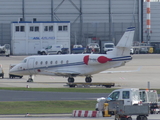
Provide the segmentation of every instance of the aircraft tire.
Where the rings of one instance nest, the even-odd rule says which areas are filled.
[[[33,80],[34,79],[30,78],[26,81],[29,82],[33,82]]]
[[[86,83],[91,83],[92,82],[92,78],[90,77],[86,77],[85,80]]]
[[[74,83],[74,78],[70,78],[69,76],[68,81],[68,83]]]

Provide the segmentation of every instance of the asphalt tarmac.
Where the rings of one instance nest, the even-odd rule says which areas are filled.
[[[160,89],[159,79],[160,77],[160,64],[159,59],[160,61],[160,55],[158,54],[136,54],[131,57],[133,57],[132,61],[128,62],[126,65],[121,67],[108,70],[109,71],[116,71],[116,73],[101,73],[93,75],[93,82],[115,82],[116,86],[114,87],[123,88],[129,87],[144,88],[148,88],[148,83],[150,83],[150,89]],[[0,77],[0,87],[24,87],[29,86],[30,88],[34,88],[38,87],[45,88],[51,87],[55,88],[64,87],[69,87],[67,86],[66,86],[67,78],[52,76],[35,76],[34,81],[33,83],[27,83],[28,76],[23,76],[22,80],[18,78],[13,79],[9,79],[8,70],[9,72],[9,65],[12,64],[16,64],[22,61],[25,56],[9,56],[11,57],[0,56],[0,64],[2,64],[5,75],[3,80]],[[44,119],[48,120],[52,119],[60,119],[58,120],[65,119],[71,119],[75,120],[80,119],[85,120],[89,119],[93,120],[97,119],[108,120],[114,120],[114,117],[108,118],[72,118],[70,114],[65,115],[61,114],[62,115],[33,115],[25,117],[25,115],[14,115],[8,116],[10,115],[3,116],[5,115],[0,115],[0,119],[5,120],[24,120],[22,119],[28,120],[32,119],[37,120]],[[160,120],[160,115],[151,115],[147,118],[149,118],[149,120]],[[75,80],[77,82],[84,82],[85,77],[76,77]],[[133,116],[133,120],[136,120],[136,116]],[[128,72],[128,71],[132,71],[133,72]]]
[[[145,88],[143,89],[148,88],[148,83],[150,83],[150,88],[153,89],[159,89],[160,87],[159,81],[160,75],[160,64],[159,59],[160,61],[160,55],[158,54],[136,54],[131,56],[134,58],[124,66],[117,68],[110,69],[107,71],[114,71],[117,73],[101,73],[93,75],[92,80],[92,82],[113,82],[117,85],[114,87],[119,87],[121,88],[128,87]],[[27,83],[28,76],[25,76],[21,79],[18,78],[14,79],[9,79],[9,74],[8,76],[9,69],[9,65],[12,64],[16,64],[22,61],[22,59],[28,56],[9,56],[11,57],[0,56],[0,63],[1,65],[2,63],[5,74],[4,79],[0,79],[0,87],[26,87],[27,85],[31,88],[32,87],[34,88],[38,87],[45,88],[52,87],[56,88],[63,87],[69,87],[67,86],[66,86],[67,78],[63,77],[51,76],[44,76],[38,75],[34,77],[34,82],[32,83]],[[75,77],[75,82],[84,82],[85,77]],[[132,72],[127,72],[129,71],[134,71]]]

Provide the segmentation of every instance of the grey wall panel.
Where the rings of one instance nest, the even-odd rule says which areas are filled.
[[[25,0],[25,13],[28,14],[50,14],[51,12],[51,1],[49,0],[44,0],[46,1],[42,0]]]
[[[16,14],[21,14],[22,12],[22,0],[0,0],[0,5],[1,11],[0,9],[0,14],[4,14],[6,15],[9,14],[7,15]]]
[[[83,17],[83,22],[86,23],[100,23],[100,22],[104,23],[108,23],[109,19],[108,14],[96,14],[98,15],[92,14],[84,14]]]
[[[22,17],[22,15],[1,15],[0,13],[0,23],[11,23],[13,21],[18,21],[20,17],[21,19]]]
[[[95,13],[93,14],[100,13],[102,14],[103,12],[104,14],[108,13],[108,8],[109,8],[108,4],[108,0],[83,0],[83,10],[84,14],[91,13]]]
[[[65,0],[64,2],[62,1],[64,0],[54,0],[53,3],[53,7],[56,13],[62,13],[60,14],[71,13],[79,13],[80,5],[80,0],[71,0],[73,1]],[[61,4],[62,2],[63,2],[63,4]]]
[[[51,20],[51,16],[49,15],[40,15],[34,14],[36,15],[25,15],[25,21],[33,21],[33,18],[36,18],[38,22],[39,21],[50,21]]]

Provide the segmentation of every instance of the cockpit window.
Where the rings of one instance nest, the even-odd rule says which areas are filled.
[[[27,61],[27,59],[25,59],[21,62],[24,63],[28,62]]]

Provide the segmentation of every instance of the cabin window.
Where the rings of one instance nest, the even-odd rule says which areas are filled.
[[[49,26],[49,31],[53,31],[53,26]]]
[[[53,61],[50,61],[50,64],[53,64]]]
[[[25,59],[21,62],[24,63],[28,62],[27,61],[27,59]]]
[[[52,32],[53,30],[53,25],[48,25],[50,26],[44,26],[44,31],[47,32],[47,31]]]
[[[41,60],[40,64],[42,65],[43,63]]]
[[[35,64],[38,65],[38,61],[37,60]]]
[[[130,97],[130,92],[128,91],[123,91],[122,96],[123,99],[129,99]]]
[[[25,30],[25,26],[15,26],[15,31],[18,32],[24,32]]]
[[[59,25],[58,27],[58,31],[67,31],[68,30],[68,26],[66,25]]]
[[[63,60],[62,59],[61,64],[63,64]]]
[[[55,61],[55,65],[56,64],[59,62]]]
[[[67,64],[70,62],[67,60],[66,63]]]
[[[117,100],[119,98],[120,92],[118,91],[114,92],[108,97],[112,99],[110,100]]]
[[[67,25],[66,25],[64,26],[63,27],[63,31],[67,31]]]
[[[48,61],[46,61],[45,63],[47,66],[48,62]]]

